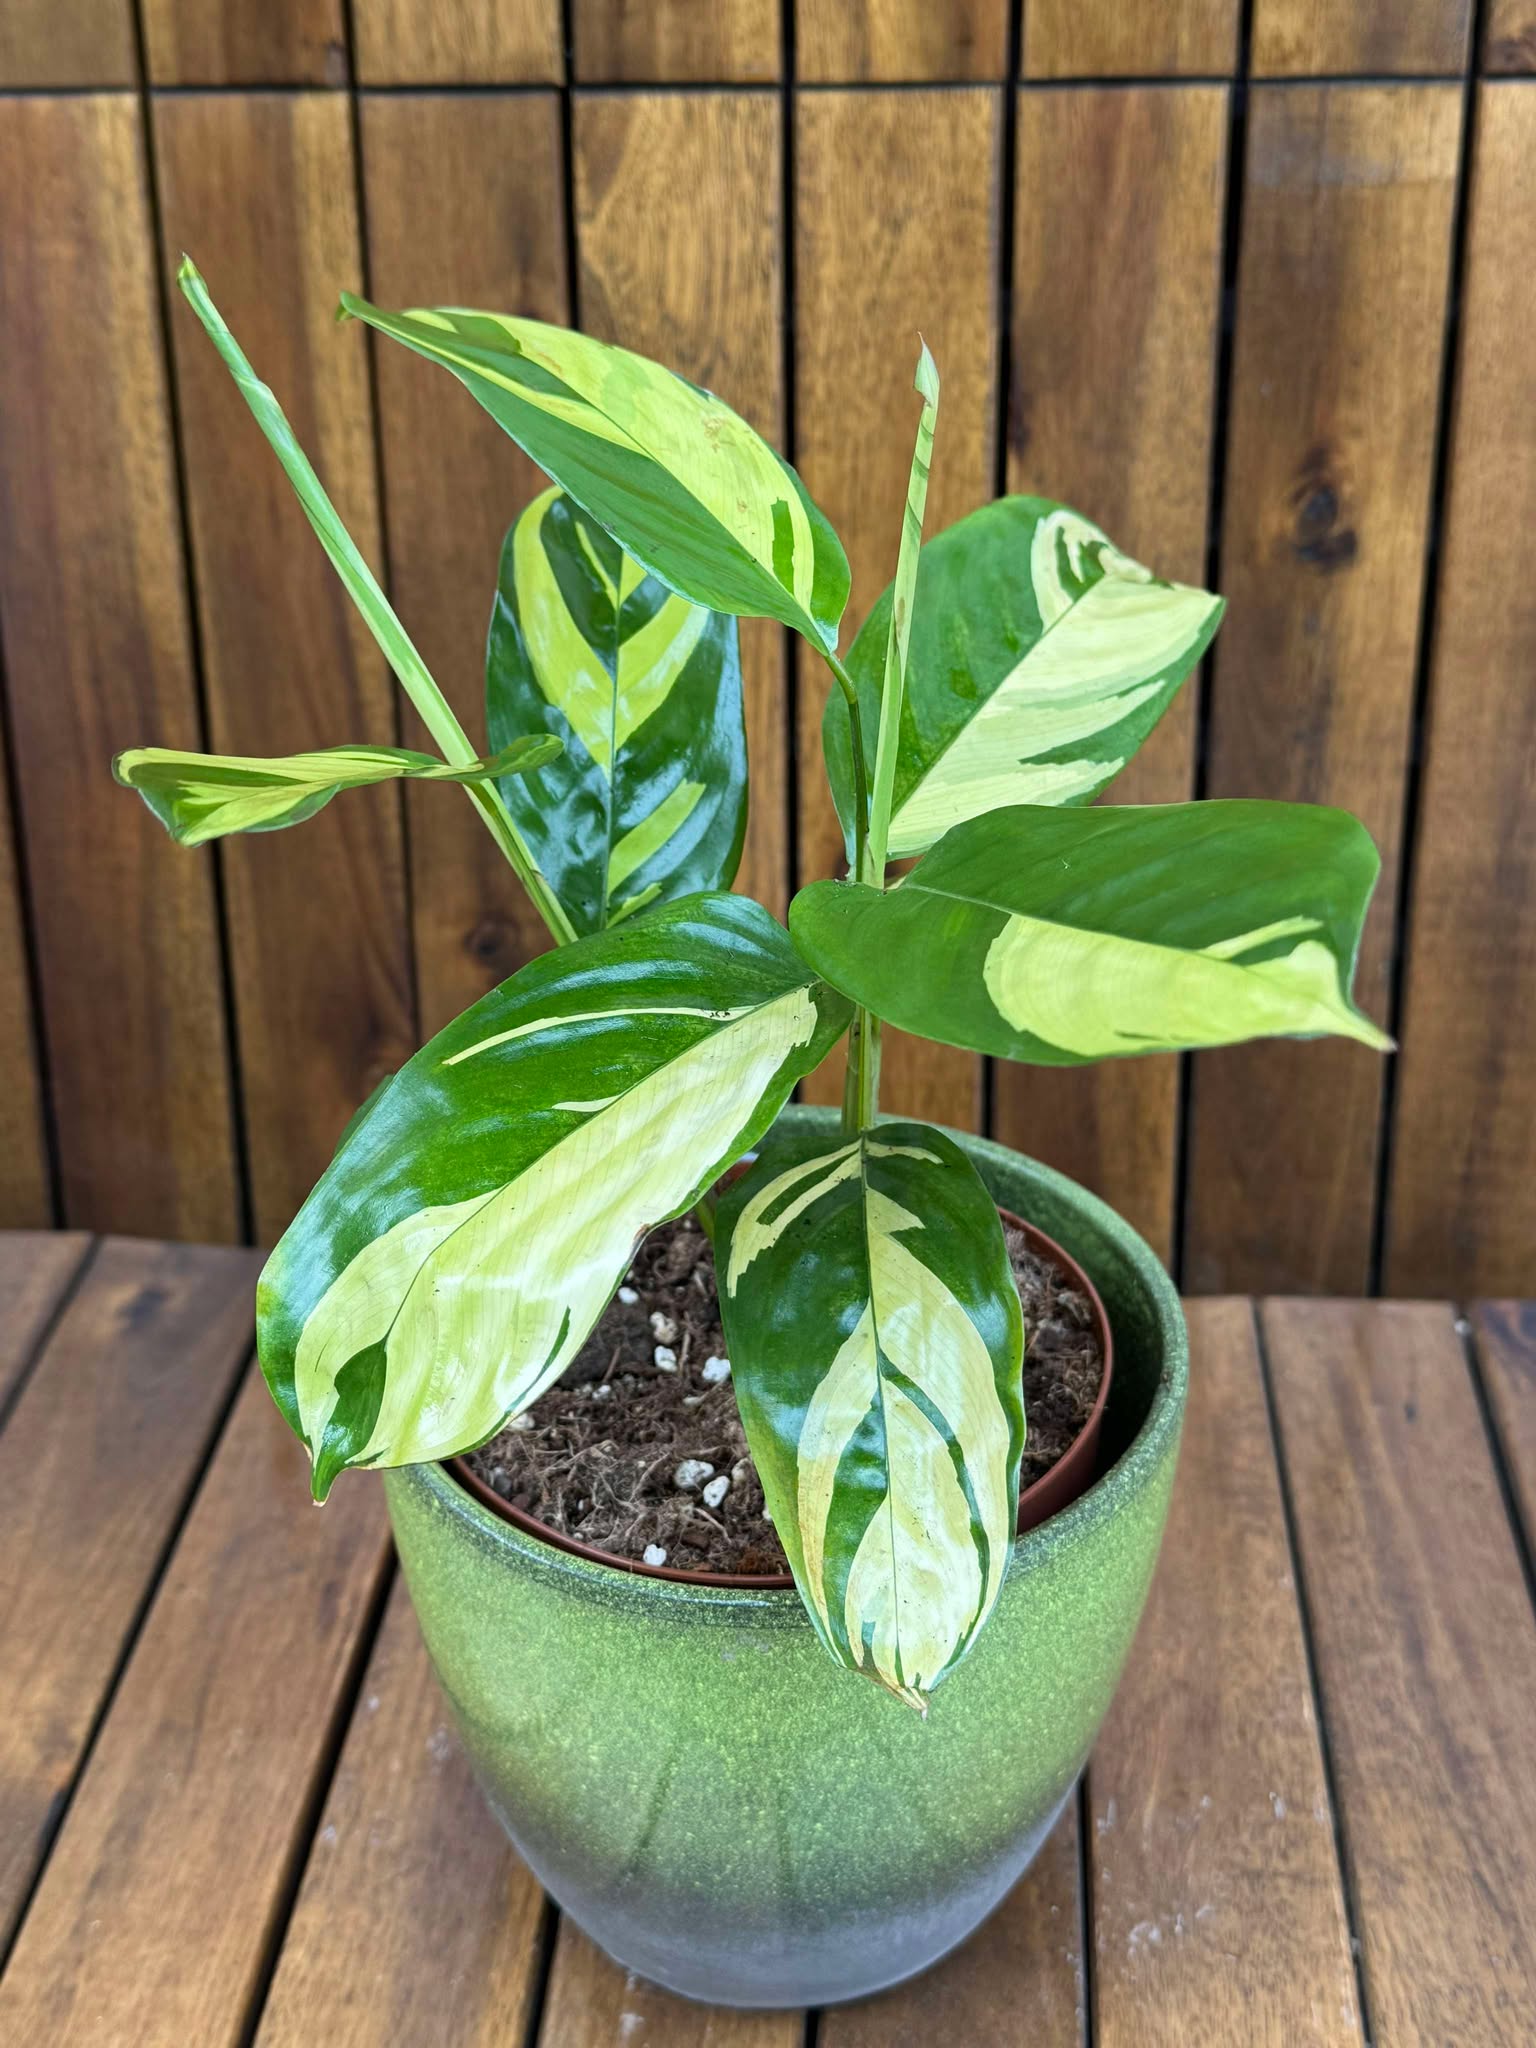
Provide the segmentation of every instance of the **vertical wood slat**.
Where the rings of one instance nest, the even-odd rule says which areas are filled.
[[[1010,0],[878,0],[782,0],[796,7],[797,66],[800,79],[810,83],[853,84],[928,81],[936,82],[1001,81],[1007,75]]]
[[[1479,2048],[1521,2048],[1536,2037],[1536,1777],[1529,1768],[1531,1703],[1536,1696],[1536,1624],[1451,1311],[1445,1305],[1290,1301],[1266,1304],[1262,1314],[1337,1795],[1343,1814],[1371,2037],[1381,2042],[1477,2041]]]
[[[223,851],[256,1234],[267,1242],[280,1233],[329,1159],[346,1120],[382,1077],[400,1066],[416,1045],[408,954],[398,786],[344,793],[319,816],[288,832],[228,840]],[[367,358],[362,328],[336,328],[336,289],[361,275],[349,109],[339,94],[170,96],[157,102],[155,127],[164,216],[164,261],[190,249],[259,375],[271,385],[366,560],[381,562]],[[280,467],[212,346],[178,295],[171,323],[212,742],[218,750],[253,755],[396,737],[392,679],[307,523]]]
[[[776,94],[578,96],[573,141],[580,311],[585,331],[652,356],[720,394],[776,447],[784,441],[780,108]],[[785,634],[768,621],[743,621],[740,628],[751,782],[748,831],[737,885],[783,917],[788,896],[787,681]]]
[[[694,0],[650,0],[638,7],[630,0],[572,0],[573,72],[581,83],[764,83],[780,77],[782,41],[780,7],[793,5],[795,0],[711,0],[703,7]]]
[[[1383,1269],[1388,1292],[1422,1294],[1534,1292],[1536,1230],[1536,1084],[1530,1019],[1536,1006],[1536,849],[1530,805],[1536,784],[1536,599],[1523,548],[1536,516],[1536,357],[1532,345],[1531,279],[1536,275],[1536,86],[1504,82],[1481,87],[1476,130],[1425,757],[1406,937],[1406,974]]]
[[[803,2048],[805,2021],[802,2013],[705,2006],[677,1997],[615,1964],[567,1917],[559,1925],[538,2039],[540,2048],[630,2048],[650,2042],[664,2048]]]
[[[359,82],[364,85],[555,84],[562,78],[561,0],[351,0],[354,59]]]
[[[1156,0],[1156,4],[1127,6],[1120,0],[1026,0],[1023,16],[1022,69],[1027,79],[1126,77],[1157,78],[1195,75],[1226,76],[1236,70],[1240,0]]]
[[[457,2048],[501,2048],[524,2041],[537,1981],[545,1897],[486,1805],[455,1737],[401,1577],[397,1576],[316,1832],[257,2038],[257,2048],[309,2048],[319,2030],[330,2048],[400,2048],[441,2041]]]
[[[1367,927],[1356,988],[1363,1008],[1388,1022],[1396,893],[1462,113],[1457,86],[1261,86],[1252,94],[1220,576],[1230,607],[1213,659],[1207,794],[1337,802],[1361,816],[1382,851],[1382,879]],[[1185,1279],[1193,1291],[1368,1292],[1383,1084],[1381,1058],[1358,1045],[1267,1042],[1194,1058]]]
[[[146,66],[153,86],[343,86],[350,75],[344,0],[240,0],[141,0]]]
[[[1536,73],[1536,0],[1489,0],[1485,15],[1482,60],[1489,73],[1514,75]]]
[[[40,1068],[32,983],[26,944],[25,919],[3,745],[0,743],[0,1071],[6,1078],[0,1101],[0,1229],[44,1226],[52,1220],[51,1166],[44,1120],[45,1085]]]
[[[228,2048],[241,2044],[271,1938],[308,1839],[310,1804],[372,1615],[389,1548],[378,1478],[361,1474],[319,1513],[305,1504],[306,1462],[257,1371],[248,1376],[163,1577],[0,1984],[0,2040],[104,2048],[148,2041]]]
[[[6,0],[0,11],[0,89],[27,89],[132,86],[138,75],[132,0],[74,0],[65,8],[55,0]]]
[[[211,859],[175,848],[136,797],[112,787],[108,765],[116,750],[146,742],[196,748],[201,742],[170,432],[154,242],[137,99],[124,95],[0,100],[0,354],[0,608],[11,725],[66,1222],[204,1239],[229,1239],[237,1217],[229,1079]]]
[[[250,1343],[250,1299],[258,1263],[251,1252],[108,1239],[57,1327],[0,1440],[0,1613],[4,1619],[6,1706],[0,1721],[0,1952],[5,1946],[38,1865],[47,1856],[58,1806],[66,1797],[121,1653]],[[58,2038],[42,2030],[32,2035],[0,2031],[7,2040]]]
[[[453,95],[362,96],[361,131],[372,294],[384,305],[469,304],[565,324],[569,318],[559,106],[555,94]],[[375,344],[392,601],[468,731],[484,742],[484,655],[502,540],[517,513],[545,486],[541,473],[445,372],[386,339]],[[549,944],[548,932],[478,817],[457,788],[416,785],[406,791],[420,1031],[429,1036]],[[430,746],[412,709],[404,707],[406,743]]]
[[[1251,36],[1251,68],[1254,76],[1320,76],[1455,75],[1466,69],[1473,0],[1370,0],[1368,5],[1339,5],[1336,0],[1254,0]]]
[[[1305,2043],[1345,2048],[1363,2039],[1341,1877],[1251,1306],[1241,1299],[1189,1303],[1192,1361],[1180,1470],[1157,1576],[1128,1670],[1094,1750],[1091,1766],[1095,2029],[1098,2048],[1225,2048],[1231,2042]]]
[[[1121,548],[1172,579],[1203,583],[1220,304],[1227,110],[1225,88],[1147,86],[1021,91],[1019,103],[1007,487],[1065,500],[1101,525]],[[1171,1253],[1179,1110],[1179,1062],[1169,1057],[1106,1062],[1091,1069],[1038,1069],[1001,1062],[994,1068],[996,1136],[1076,1177],[1115,1205],[1166,1258]],[[1196,680],[1191,681],[1145,746],[1105,795],[1110,803],[1172,802],[1193,795]],[[1063,238],[1054,227],[1062,166],[1094,233]]]
[[[993,496],[999,311],[997,299],[1002,93],[982,88],[805,94],[796,116],[796,462],[807,486],[842,538],[852,566],[853,592],[840,639],[845,652],[859,624],[894,574],[919,406],[911,388],[921,331],[942,373],[942,393],[926,518],[929,537]],[[888,1031],[882,1073],[881,1109],[975,1129],[980,1111],[980,1062],[969,1054]],[[821,718],[829,682],[825,668],[800,646],[798,763],[800,884],[839,872],[844,852],[822,765]],[[841,1091],[841,1050],[805,1086],[807,1100],[836,1100]],[[848,195],[857,190],[882,195],[855,235],[848,233]]]

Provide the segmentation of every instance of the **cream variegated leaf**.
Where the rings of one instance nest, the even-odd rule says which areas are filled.
[[[504,800],[578,933],[593,932],[677,896],[730,885],[737,868],[746,824],[746,749],[736,620],[689,603],[649,573],[556,487],[526,507],[506,539],[487,649],[487,719],[492,742],[543,725],[562,737],[566,751],[539,775],[506,782]]]
[[[512,438],[635,559],[682,596],[715,612],[773,617],[830,648],[848,595],[848,564],[834,532],[788,464],[721,399],[643,357],[575,332],[522,318],[454,307],[389,312],[344,293],[342,309],[453,373]]]
[[[886,1123],[850,1141],[793,1140],[772,1147],[722,1202],[717,1220],[722,1312],[738,1402],[768,1503],[810,1617],[829,1653],[922,1711],[931,1690],[968,1651],[996,1602],[1014,1538],[1024,1423],[1021,1379],[1022,1321],[996,1208],[966,1155],[944,1134],[920,1124]]]
[[[343,1467],[428,1461],[476,1445],[549,1386],[576,1354],[649,1227],[680,1213],[762,1132],[847,1022],[847,1006],[802,966],[779,925],[747,898],[700,894],[537,959],[472,1007],[417,1054],[369,1103],[269,1261],[258,1290],[258,1341],[263,1368],[279,1405],[310,1451],[317,1499]]]
[[[980,509],[925,545],[918,569],[888,848],[893,859],[922,853],[954,825],[1005,805],[1079,805],[1099,793],[1135,752],[1198,662],[1219,624],[1223,602],[1202,590],[1162,580],[1120,551],[1099,528],[1069,508],[1040,499],[1013,496]],[[866,736],[878,701],[894,602],[892,589],[874,607],[850,650],[848,665],[864,703]],[[839,813],[850,830],[852,780],[846,715],[835,700],[826,707],[824,747]]]
[[[1352,815],[1325,807],[1240,800],[1083,810],[1012,806],[956,827],[888,892],[842,883],[813,883],[791,906],[791,927],[801,951],[832,984],[898,1028],[974,1050],[1050,1066],[1227,1044],[1264,1035],[1340,1035],[1381,1050],[1392,1043],[1353,1003],[1350,989],[1361,929],[1380,863],[1367,833]]]
[[[353,745],[277,757],[224,756],[151,747],[128,750],[116,757],[112,767],[119,783],[137,790],[176,843],[192,848],[229,834],[278,830],[310,818],[342,789],[367,786],[401,778],[476,783],[521,776],[548,764],[563,751],[557,734],[526,734],[507,740],[494,757],[457,767],[427,754],[394,747]]]

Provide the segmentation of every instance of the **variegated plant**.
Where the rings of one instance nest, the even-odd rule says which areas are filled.
[[[842,661],[836,647],[850,582],[842,546],[792,470],[721,400],[629,352],[529,320],[450,308],[387,313],[348,297],[343,309],[452,372],[553,480],[513,523],[502,556],[486,661],[488,751],[474,747],[337,516],[278,408],[186,262],[180,278],[439,753],[353,743],[268,761],[135,749],[115,765],[183,845],[301,822],[342,789],[405,776],[461,783],[543,916],[555,944],[434,1038],[364,1106],[265,1269],[257,1300],[260,1359],[277,1402],[310,1453],[317,1500],[345,1468],[435,1459],[479,1444],[552,1384],[592,1330],[647,1230],[701,1203],[715,1230],[722,1310],[746,1433],[813,1629],[833,1658],[918,1708],[974,1644],[997,1598],[1014,1541],[1023,1439],[1021,1314],[995,1205],[966,1153],[942,1131],[877,1114],[882,1025],[1045,1066],[1321,1032],[1387,1044],[1350,999],[1352,972],[1378,859],[1361,825],[1342,811],[1254,802],[1087,808],[1143,741],[1212,639],[1221,601],[1156,577],[1079,514],[1040,499],[1005,498],[921,545],[940,381],[925,347],[915,380],[922,404],[896,572]],[[747,780],[737,616],[774,618],[800,633],[831,671],[824,755],[847,842],[849,877],[810,883],[792,905],[789,931],[730,887],[745,832]],[[834,1142],[774,1137],[777,1112],[844,1030],[849,1046],[842,1130]],[[761,1141],[761,1154],[713,1207],[719,1176]]]

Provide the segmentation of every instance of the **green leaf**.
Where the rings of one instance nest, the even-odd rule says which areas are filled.
[[[1342,1035],[1385,1050],[1392,1043],[1352,1004],[1349,992],[1362,924],[1380,863],[1368,834],[1352,815],[1326,807],[1223,800],[1159,807],[1007,808],[956,827],[888,893],[849,883],[813,883],[791,906],[791,929],[802,954],[835,986],[897,1027],[943,1042],[1038,1064],[1067,1066],[1115,1056],[1225,1044],[1265,1035]]]
[[[449,368],[506,432],[638,561],[690,602],[728,614],[772,617],[832,649],[848,594],[849,570],[841,544],[791,468],[725,402],[641,356],[538,321],[456,308],[387,312],[345,293],[341,308],[429,359]]]
[[[273,1396],[310,1451],[317,1499],[344,1467],[434,1460],[479,1443],[559,1376],[591,1330],[646,1230],[684,1211],[771,1123],[799,1078],[815,1066],[847,1022],[847,1005],[809,972],[769,913],[745,897],[700,895],[540,957],[478,1002],[414,1056],[360,1117],[269,1261],[258,1288],[258,1348]]]
[[[921,1124],[892,1122],[854,1139],[774,1145],[721,1201],[717,1217],[722,1313],[738,1402],[767,1501],[813,1625],[832,1656],[923,1711],[927,1695],[967,1652],[993,1608],[1014,1540],[1024,1423],[1021,1380],[1022,1318],[996,1207],[966,1155],[946,1135]]]
[[[889,841],[892,859],[922,853],[956,823],[1009,804],[1082,804],[1102,790],[1139,748],[1209,644],[1220,621],[1223,601],[1205,592],[1162,581],[1118,551],[1095,525],[1065,507],[1037,498],[1009,497],[982,508],[937,536],[923,548],[918,573]],[[875,605],[851,648],[847,663],[872,730],[893,611],[893,585]],[[832,699],[822,723],[824,752],[838,812],[851,843],[853,806],[846,710]]]
[[[489,638],[487,670],[488,723],[492,744],[535,725],[548,725],[566,740],[563,755],[533,780],[508,783],[502,795],[577,932],[598,931],[652,904],[731,884],[737,870],[746,826],[746,749],[736,620],[690,604],[642,568],[556,487],[526,508],[506,539]]]
[[[554,734],[525,735],[509,742],[492,758],[459,768],[430,755],[399,748],[356,745],[270,758],[214,755],[157,748],[130,749],[115,758],[112,771],[121,784],[135,789],[178,844],[192,848],[233,833],[271,831],[294,825],[316,814],[340,789],[371,785],[403,777],[463,783],[527,774],[553,761],[562,752],[562,741]]]

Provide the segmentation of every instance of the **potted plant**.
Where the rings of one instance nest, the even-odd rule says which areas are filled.
[[[451,371],[553,480],[508,534],[488,646],[489,755],[472,747],[189,262],[180,281],[284,466],[325,547],[441,753],[352,746],[265,762],[138,749],[115,764],[183,844],[298,823],[343,788],[402,774],[462,782],[556,941],[432,1040],[360,1110],[259,1283],[258,1349],[274,1398],[310,1454],[317,1501],[348,1467],[382,1467],[401,1558],[435,1664],[488,1797],[553,1895],[623,1962],[687,1994],[745,2004],[798,2004],[858,1995],[923,1967],[971,1930],[1027,1865],[1072,1788],[1119,1675],[1159,1547],[1184,1402],[1186,1350],[1177,1297],[1148,1246],[1084,1189],[998,1145],[877,1114],[882,1026],[1045,1066],[1323,1031],[1386,1045],[1348,993],[1377,858],[1363,827],[1339,810],[1256,802],[1087,807],[1150,731],[1214,634],[1220,600],[1156,578],[1070,509],[1028,497],[994,503],[920,546],[940,381],[925,347],[915,382],[922,404],[895,577],[842,661],[836,647],[850,580],[841,544],[790,468],[717,398],[630,353],[530,321],[448,309],[392,314],[347,296],[343,310]],[[452,1461],[526,1415],[581,1356],[647,1237],[696,1213],[712,1240],[730,1384],[751,1456],[713,1485],[756,1485],[794,1582],[608,1559],[491,1502]],[[833,673],[823,739],[850,870],[802,889],[785,928],[730,886],[743,840],[746,771],[735,619],[748,614],[793,627]],[[1106,1305],[1116,1364],[1098,1463],[1068,1506],[1020,1536],[1023,1314],[1001,1209],[1045,1232]],[[843,1114],[788,1107],[793,1089],[847,1032]]]

